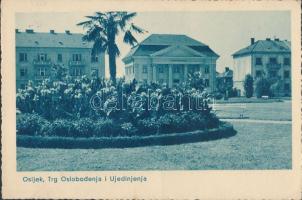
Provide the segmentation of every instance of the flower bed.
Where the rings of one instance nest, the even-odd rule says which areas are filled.
[[[108,147],[105,143],[115,146],[121,141],[122,146],[127,146],[145,144],[161,144],[162,139],[157,138],[169,138],[162,143],[164,144],[174,143],[178,136],[186,138],[191,135],[193,139],[184,139],[190,141],[198,140],[199,135],[194,132],[202,133],[202,138],[210,138],[215,136],[207,135],[208,131],[219,127],[221,123],[217,117],[211,112],[211,108],[208,103],[210,95],[204,90],[203,81],[197,73],[193,76],[188,77],[189,81],[177,87],[172,88],[154,83],[137,85],[135,81],[127,83],[122,79],[114,84],[107,80],[95,77],[89,78],[85,76],[79,79],[72,79],[68,76],[58,77],[33,84],[29,82],[26,88],[17,92],[17,108],[20,112],[17,116],[17,135],[19,145],[32,146],[42,146],[48,143],[64,148],[64,144],[73,147],[72,142],[84,144],[79,146],[89,147],[88,142],[98,141],[95,146],[99,147],[103,146]]]
[[[44,118],[36,114],[22,114],[17,116],[17,135],[60,137],[88,138],[91,137],[104,137],[143,136],[164,134],[177,133],[199,130],[203,130],[218,127],[219,121],[215,115],[211,115],[205,116],[199,113],[191,112],[182,112],[184,113],[166,114],[157,119],[153,118],[146,118],[131,122],[122,122],[109,119],[103,119],[103,118],[94,120],[89,118],[71,119],[58,119],[51,121]]]
[[[213,140],[217,139],[230,137],[236,134],[234,130],[232,125],[224,122],[217,128],[180,133],[162,134],[147,136],[136,136],[128,137],[130,136],[118,137],[92,137],[88,138],[56,137],[35,136],[21,135],[17,135],[17,146],[21,147],[40,148],[66,148],[64,149],[83,148],[87,149],[90,148],[116,148],[137,147],[141,146],[164,145],[169,145],[185,143],[205,141]]]

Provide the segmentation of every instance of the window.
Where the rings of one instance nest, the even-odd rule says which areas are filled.
[[[260,57],[256,57],[256,65],[262,65],[262,58]]]
[[[81,54],[73,54],[72,57],[72,61],[81,61],[82,59],[81,58]]]
[[[209,87],[209,79],[205,79],[205,86],[208,87]]]
[[[27,54],[25,53],[19,53],[19,61],[22,62],[27,62]]]
[[[289,83],[285,83],[287,84],[284,84],[284,90],[289,91],[290,89],[290,87]]]
[[[175,79],[174,78],[173,83],[177,83],[176,84],[180,82],[180,80],[179,79]]]
[[[98,62],[99,58],[98,60],[98,56],[94,55],[92,55],[91,58],[91,62],[93,63]]]
[[[198,65],[197,64],[194,68],[195,73],[196,72],[200,71],[200,66]]]
[[[21,77],[25,77],[27,74],[27,69],[20,69],[20,75]]]
[[[289,66],[290,64],[290,58],[284,58],[284,65],[285,65]]]
[[[91,71],[91,75],[98,77],[98,69],[92,69]]]
[[[269,75],[270,73],[270,77],[274,78],[275,77],[277,76],[277,71],[270,71]]]
[[[270,59],[269,57],[269,62],[272,64],[277,64],[277,58],[275,57],[271,57]]]
[[[148,73],[148,69],[146,65],[144,65],[143,68],[143,73]]]
[[[287,69],[285,72],[284,70],[284,78],[289,78],[290,77],[290,73]]]
[[[163,66],[160,65],[158,69],[159,71],[159,73],[163,73],[164,69],[163,71]]]
[[[209,72],[209,66],[207,64],[205,67],[205,74],[208,74]]]
[[[42,77],[46,76],[46,68],[42,67],[43,68],[39,68],[38,75]]]
[[[256,77],[261,77],[262,75],[262,71],[260,70],[256,70]]]
[[[57,58],[58,62],[62,62],[62,54],[58,54]]]
[[[26,89],[25,86],[26,88],[25,84],[21,84],[20,87],[22,89]]]
[[[180,73],[180,66],[179,65],[175,65],[174,67],[173,65],[173,73]]]
[[[43,53],[39,53],[41,54],[38,54],[38,61],[46,61],[47,59],[47,54]]]
[[[72,69],[71,67],[70,75],[73,76],[81,76],[82,74],[82,68],[77,67],[73,67]]]

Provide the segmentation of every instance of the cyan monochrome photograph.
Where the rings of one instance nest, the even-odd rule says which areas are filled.
[[[96,11],[94,12],[73,12],[23,13],[19,12],[15,14],[15,39],[16,119],[17,171],[75,171],[158,170],[271,170],[292,169],[292,97],[291,13],[287,11],[236,11],[162,12]]]

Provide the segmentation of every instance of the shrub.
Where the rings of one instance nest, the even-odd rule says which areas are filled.
[[[260,98],[265,95],[266,96],[270,96],[270,85],[269,81],[265,78],[261,78],[256,81],[256,86],[255,90],[257,98]]]
[[[121,126],[122,131],[122,135],[131,136],[136,135],[138,130],[136,127],[134,127],[132,123],[123,123]]]
[[[73,122],[75,130],[75,134],[74,132],[73,136],[84,137],[90,137],[94,135],[94,130],[95,130],[94,126],[95,126],[92,120],[88,118],[80,118],[82,119],[74,120]]]
[[[101,119],[96,122],[94,128],[94,136],[99,137],[108,137],[121,135],[123,130],[122,129],[119,125],[113,122],[112,120],[108,119]]]
[[[36,114],[21,114],[17,116],[16,129],[17,127],[17,134],[24,135],[42,135],[42,129],[49,124],[49,122],[40,116]]]
[[[248,98],[252,97],[253,95],[253,77],[249,74],[247,74],[245,78],[244,83],[245,96]]]
[[[58,119],[54,121],[53,122],[48,124],[48,125],[43,127],[43,133],[48,136],[54,136],[69,137],[73,137],[76,132],[76,130],[74,124],[73,125],[72,121],[64,119]]]
[[[210,129],[212,128],[216,128],[218,127],[220,122],[216,115],[215,115],[211,113],[211,114],[207,116],[203,122],[206,127]]]
[[[148,119],[144,119],[138,120],[136,125],[138,130],[138,134],[143,135],[149,135],[157,133],[159,128],[159,124],[154,118],[150,118]]]

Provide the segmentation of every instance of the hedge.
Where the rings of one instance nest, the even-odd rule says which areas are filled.
[[[117,137],[84,138],[60,137],[31,136],[25,135],[17,135],[17,147],[38,148],[55,148],[72,149],[79,148],[84,149],[111,148],[116,148],[137,147],[141,146],[164,145],[169,145],[195,142],[212,140],[234,136],[236,132],[231,124],[226,122],[220,124],[219,128],[215,128],[206,130],[199,130],[190,132],[180,133],[167,134],[163,134],[148,136]]]

